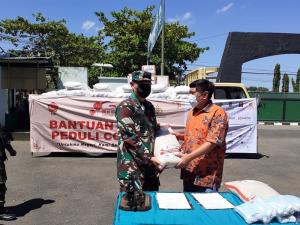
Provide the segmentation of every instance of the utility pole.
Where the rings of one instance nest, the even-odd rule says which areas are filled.
[[[162,44],[161,53],[161,75],[164,75],[164,63],[165,65],[164,60],[164,42],[165,36],[164,38],[165,22],[165,0],[162,0],[163,7],[162,5],[163,10],[162,15],[163,15],[162,22],[163,20],[162,30],[162,34],[161,36],[162,42],[161,46]]]
[[[163,25],[162,34],[162,42],[161,57],[161,75],[164,75],[164,27]]]

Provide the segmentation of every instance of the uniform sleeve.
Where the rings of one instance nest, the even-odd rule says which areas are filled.
[[[149,150],[145,144],[143,142],[140,135],[140,132],[137,132],[135,126],[134,122],[132,118],[134,115],[133,111],[129,106],[125,105],[119,105],[116,110],[116,117],[118,125],[119,133],[120,136],[126,146],[127,151],[129,151],[132,156],[135,157],[140,158],[145,164],[149,163],[152,156]]]
[[[225,142],[225,140],[228,128],[228,120],[226,112],[221,108],[221,109],[216,110],[211,122],[206,139],[206,141],[219,145],[220,145]]]
[[[160,130],[160,126],[157,122],[156,114],[155,109],[155,108],[151,102],[148,103],[150,103],[150,107],[151,121],[153,123],[154,129],[155,134],[158,134],[156,133]]]

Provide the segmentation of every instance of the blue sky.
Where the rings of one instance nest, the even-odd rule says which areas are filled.
[[[210,46],[210,50],[201,55],[198,60],[191,65],[189,65],[189,69],[194,69],[200,66],[218,66],[222,56],[228,32],[236,31],[245,32],[269,32],[300,33],[299,20],[300,22],[300,0],[294,0],[185,0],[166,0],[166,20],[170,22],[177,21],[188,26],[196,35],[191,40],[195,41],[202,47]],[[112,11],[119,10],[126,6],[134,9],[141,10],[150,5],[159,5],[160,0],[84,0],[1,0],[0,20],[7,18],[14,18],[17,16],[22,16],[32,20],[32,13],[41,12],[49,19],[66,19],[68,28],[73,32],[80,33],[87,35],[92,35],[96,33],[97,29],[101,29],[103,25],[99,23],[94,13],[96,11],[102,11],[107,14]],[[243,71],[272,73],[276,63],[280,63],[282,71],[286,71],[290,74],[290,78],[295,77],[295,74],[300,66],[300,55],[280,55],[251,61],[243,65]],[[243,74],[242,79],[247,86],[263,86],[271,88],[272,84],[272,74],[259,75],[247,74]],[[6,43],[1,42],[0,46],[4,48],[8,48]]]

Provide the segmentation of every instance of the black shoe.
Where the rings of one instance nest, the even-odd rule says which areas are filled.
[[[15,214],[6,213],[8,212],[7,211],[4,206],[4,205],[1,204],[0,207],[0,220],[8,221],[15,220],[17,218]]]
[[[17,218],[15,214],[4,213],[0,213],[0,220],[8,221],[15,220]]]
[[[151,209],[151,196],[147,194],[144,194],[143,198],[144,198],[142,202],[135,204],[137,205],[132,205],[132,201],[131,204],[126,197],[127,196],[123,196],[120,203],[119,208],[126,211],[147,211]]]

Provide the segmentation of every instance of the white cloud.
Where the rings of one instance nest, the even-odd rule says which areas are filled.
[[[228,4],[220,9],[217,10],[217,12],[218,14],[227,12],[229,10],[234,6],[234,3],[232,2]]]
[[[192,13],[190,12],[186,12],[183,16],[183,20],[187,20],[191,18],[192,17]]]
[[[83,29],[87,31],[91,29],[91,28],[95,26],[95,22],[87,20],[88,21],[83,22],[82,26],[82,30]]]
[[[169,22],[173,23],[176,22],[186,22],[192,18],[192,14],[191,12],[187,12],[182,16],[177,16],[173,18],[169,18],[168,21]]]

